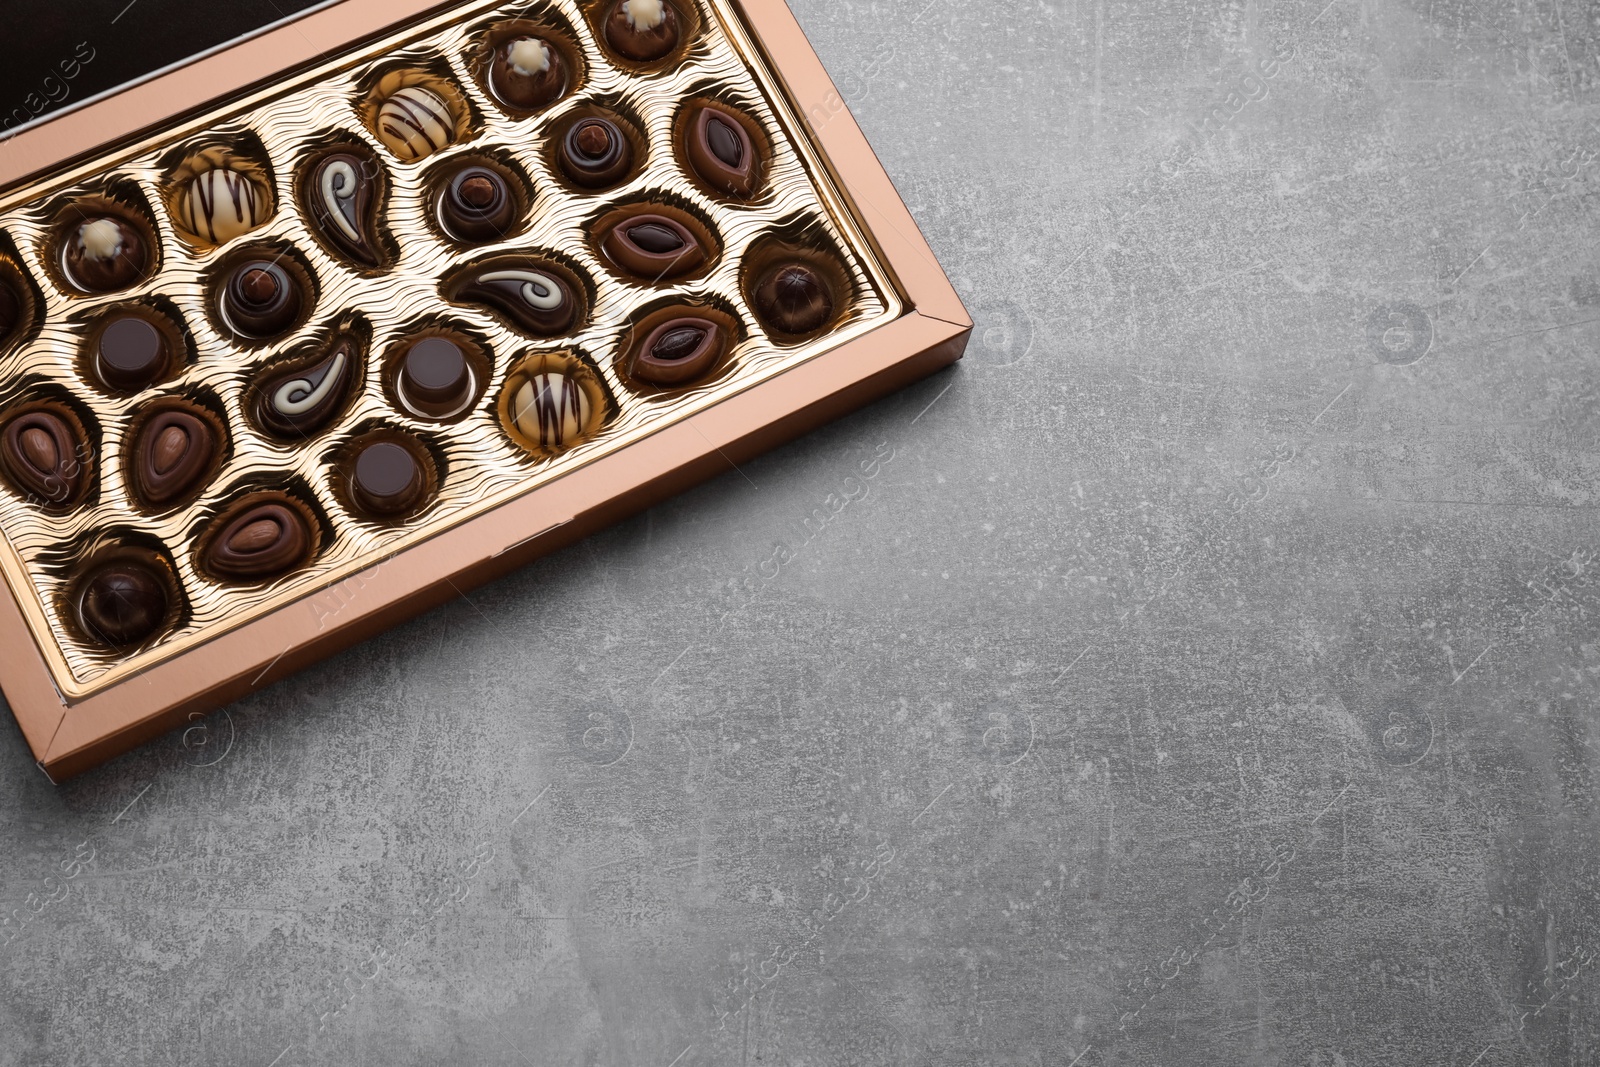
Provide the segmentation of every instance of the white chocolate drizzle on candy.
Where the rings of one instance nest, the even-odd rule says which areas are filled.
[[[319,185],[319,191],[328,214],[335,224],[351,241],[364,244],[365,238],[355,223],[353,202],[358,189],[358,176],[353,166],[342,160],[338,160],[323,168]]]
[[[512,45],[509,55],[509,62],[513,70],[520,75],[529,77],[548,71],[551,65],[550,47],[543,41],[537,38],[528,37],[516,40]]]
[[[540,311],[553,311],[561,307],[565,299],[559,285],[547,276],[536,272],[511,270],[490,273],[482,276],[478,281],[480,285],[491,285],[497,283],[510,283],[520,285],[519,296],[529,306]]]
[[[105,218],[99,218],[81,225],[78,234],[78,240],[86,258],[98,260],[110,260],[122,253],[123,243],[122,228],[116,220]]]
[[[214,244],[221,244],[255,228],[263,222],[264,206],[261,190],[254,180],[242,173],[223,167],[206,171],[191,180],[183,204],[181,222],[189,232]]]
[[[384,101],[378,114],[378,131],[387,146],[399,157],[408,161],[418,160],[450,144],[454,139],[454,123],[448,104],[436,93],[422,86],[411,86],[401,89]]]
[[[320,381],[313,381],[310,377],[294,379],[282,385],[272,396],[273,407],[284,416],[294,417],[306,414],[321,405],[341,383],[341,378],[346,361],[345,354],[341,349],[327,366]]]
[[[512,416],[518,428],[528,439],[547,451],[558,451],[570,446],[582,435],[589,422],[591,407],[588,395],[570,376],[557,372],[534,374],[518,390],[512,406]]]
[[[633,28],[640,31],[648,31],[656,29],[666,17],[663,7],[663,0],[625,0],[623,10]]]

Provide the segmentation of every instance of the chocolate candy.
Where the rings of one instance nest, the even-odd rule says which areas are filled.
[[[496,170],[485,166],[469,164],[454,172],[444,184],[438,195],[438,216],[445,230],[456,239],[467,242],[486,242],[504,239],[517,223],[519,205],[506,177]]]
[[[70,281],[85,292],[107,293],[126,289],[138,283],[150,267],[150,250],[144,236],[129,222],[116,216],[105,215],[86,219],[68,231],[63,250],[63,265]]]
[[[133,392],[148,387],[166,374],[173,356],[167,335],[144,315],[123,312],[110,315],[99,324],[92,338],[91,347],[97,372],[105,383],[115,389]]]
[[[401,160],[418,161],[455,141],[455,121],[448,103],[435,91],[419,85],[401,88],[385,100],[379,108],[377,126],[379,137]]]
[[[571,287],[560,275],[535,261],[524,267],[503,263],[474,269],[454,297],[458,301],[485,305],[506,317],[515,327],[532,336],[549,337],[569,332],[578,317],[578,302]]]
[[[152,565],[128,558],[108,563],[93,570],[79,588],[77,613],[81,628],[93,639],[112,648],[124,648],[139,644],[151,637],[163,624],[168,614],[170,603],[168,584]]]
[[[308,175],[305,196],[309,217],[319,235],[337,251],[361,264],[375,267],[381,263],[377,230],[378,183],[373,176],[378,173],[376,161],[366,156],[342,151],[322,157]]]
[[[705,376],[724,353],[726,346],[726,331],[722,325],[708,318],[692,315],[685,315],[662,323],[654,328],[638,348],[628,369],[630,376],[648,384],[666,387],[674,387],[688,384]]]
[[[680,18],[672,4],[666,0],[615,0],[605,21],[604,34],[609,46],[625,58],[640,62],[653,62],[666,56],[677,47],[680,37]]]
[[[620,126],[609,118],[591,116],[582,118],[572,124],[560,142],[558,162],[563,172],[575,183],[585,188],[597,189],[618,183],[633,166],[633,148]]]
[[[338,337],[324,355],[312,364],[268,375],[262,383],[255,408],[258,419],[269,432],[291,440],[307,438],[327,426],[343,408],[356,378],[359,358],[359,343],[351,337]]]
[[[132,474],[136,492],[148,504],[161,507],[179,500],[199,488],[213,467],[218,455],[217,435],[208,421],[186,410],[164,410],[150,418],[141,429],[133,449]]]
[[[252,177],[235,170],[219,167],[200,174],[190,180],[182,202],[180,222],[190,233],[214,245],[223,243],[254,229],[265,221],[270,202],[264,190]]]
[[[812,334],[826,325],[833,319],[836,305],[834,296],[822,275],[812,267],[799,263],[790,263],[772,269],[754,292],[754,306],[759,317],[775,331],[792,335]]]
[[[528,440],[549,453],[570,448],[587,431],[592,413],[592,406],[588,394],[572,376],[557,371],[547,370],[529,376],[518,386],[511,403],[510,414],[518,429]]]
[[[541,38],[534,36],[523,36],[508,40],[495,49],[489,64],[489,82],[492,92],[503,102],[517,109],[532,111],[545,107],[559,99],[566,89],[568,79],[566,62],[560,51]]]
[[[0,436],[0,465],[15,487],[24,495],[47,507],[64,507],[76,502],[84,486],[84,457],[87,451],[75,426],[61,414],[47,410],[35,410],[9,420]]]
[[[299,316],[303,301],[300,286],[292,273],[277,260],[251,259],[237,264],[229,274],[221,296],[220,306],[229,326],[237,333],[249,338],[264,339],[285,333],[291,329]]]
[[[477,391],[476,377],[464,351],[457,343],[445,337],[426,337],[413,344],[402,359],[396,385],[401,402],[415,413],[426,418],[442,420],[461,414],[471,403]]]
[[[376,518],[394,518],[414,512],[427,493],[427,483],[424,469],[412,450],[391,440],[379,440],[362,446],[350,467],[350,492],[353,503],[361,510]]]
[[[313,545],[312,533],[301,511],[288,503],[269,501],[252,506],[230,518],[226,516],[219,520],[220,532],[206,539],[200,562],[203,569],[212,576],[229,582],[256,582],[278,577],[308,561]]]
[[[755,144],[743,123],[729,111],[716,104],[707,103],[700,106],[691,119],[688,131],[687,156],[696,175],[715,191],[743,198],[751,197],[758,189],[760,161]]]
[[[692,231],[681,222],[663,213],[649,212],[626,217],[612,226],[602,239],[602,247],[613,262],[623,270],[637,277],[653,281],[671,280],[690,274],[708,261],[707,251]]]
[[[15,288],[5,278],[0,278],[0,341],[7,339],[18,326],[23,316],[23,302]]]

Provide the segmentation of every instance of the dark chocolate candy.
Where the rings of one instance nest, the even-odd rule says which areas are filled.
[[[834,296],[822,275],[811,267],[800,263],[789,263],[771,270],[753,294],[756,313],[767,325],[779,332],[797,336],[815,332],[829,323],[834,315],[836,305]]]
[[[93,345],[97,372],[107,384],[118,390],[135,391],[148,387],[167,373],[172,356],[167,335],[145,316],[129,313],[115,313],[104,320],[97,329]]]
[[[603,248],[617,266],[637,277],[653,281],[671,280],[692,273],[707,262],[707,252],[697,237],[682,223],[664,214],[647,213],[630,216],[613,225],[602,241]]]
[[[719,105],[707,103],[700,106],[689,123],[687,155],[694,172],[713,190],[747,199],[756,192],[760,181],[760,159],[753,140],[741,121]]]
[[[646,383],[666,387],[675,387],[690,383],[704,376],[722,356],[726,347],[726,331],[722,325],[707,318],[687,315],[664,322],[653,330],[637,350],[628,371],[633,377]]]
[[[6,340],[19,325],[23,315],[23,302],[13,285],[6,278],[0,277],[0,341]]]
[[[496,48],[489,62],[489,81],[492,92],[504,103],[521,110],[532,111],[546,107],[561,97],[566,90],[568,79],[566,62],[560,50],[537,36],[523,36],[508,40]]]
[[[212,469],[218,453],[216,433],[207,421],[187,411],[165,410],[151,417],[141,429],[133,451],[133,479],[139,496],[147,503],[159,507],[175,502],[197,489]]]
[[[299,316],[303,302],[301,289],[293,273],[276,260],[254,259],[236,265],[228,277],[221,296],[221,307],[230,327],[245,337],[264,339],[285,333],[292,328]]]
[[[374,157],[349,152],[335,152],[318,160],[307,178],[308,185],[305,195],[311,221],[320,235],[337,251],[361,264],[375,267],[381,263],[377,234],[378,164]]]
[[[365,446],[357,455],[351,469],[350,485],[352,502],[363,511],[377,518],[391,518],[414,512],[426,492],[426,480],[422,466],[411,450],[393,441],[380,440]]]
[[[653,62],[666,56],[677,47],[681,35],[679,14],[669,0],[617,0],[610,8],[604,27],[605,38],[610,47],[625,58],[640,62]]]
[[[152,566],[136,560],[121,560],[106,564],[92,572],[82,584],[78,598],[78,617],[83,629],[92,639],[114,648],[124,648],[141,643],[153,635],[166,619],[170,601],[168,585]]]
[[[0,465],[19,492],[47,507],[64,507],[76,502],[84,486],[85,476],[86,449],[72,423],[60,414],[46,410],[37,410],[12,418],[0,434]]]
[[[74,285],[88,292],[105,293],[126,289],[136,284],[143,278],[150,266],[150,251],[146,239],[133,225],[119,217],[109,215],[88,218],[70,229],[66,235],[62,262],[69,278]]]
[[[629,172],[633,163],[633,148],[619,125],[607,117],[588,116],[574,122],[560,142],[558,161],[563,172],[575,183],[586,188],[597,189],[618,183]]]
[[[305,518],[298,509],[286,503],[266,502],[252,507],[230,519],[219,533],[207,540],[201,564],[209,574],[226,581],[255,582],[277,577],[294,569],[308,560],[312,546],[312,535]]]
[[[506,178],[496,170],[478,165],[467,165],[454,172],[439,191],[437,204],[440,222],[448,233],[459,240],[470,242],[488,242],[504,239],[515,225],[518,214],[517,200]]]
[[[459,289],[455,298],[462,302],[485,305],[505,316],[515,327],[533,336],[549,337],[569,332],[578,316],[578,302],[568,283],[558,274],[535,261],[524,266],[501,263],[478,269],[467,275],[466,284]]]
[[[403,402],[417,414],[432,419],[447,419],[459,414],[472,400],[476,387],[475,377],[465,353],[458,344],[444,337],[426,337],[413,344],[403,358],[397,382],[397,389]]]
[[[326,427],[344,407],[357,374],[360,346],[355,339],[341,335],[323,355],[310,364],[270,374],[264,379],[259,390],[256,411],[259,421],[272,433],[291,440],[306,438]]]

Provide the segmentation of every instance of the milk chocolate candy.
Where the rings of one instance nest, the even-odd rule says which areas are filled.
[[[485,305],[508,319],[514,327],[527,334],[538,337],[556,336],[570,331],[578,319],[578,300],[569,284],[556,272],[536,261],[525,264],[501,263],[471,270],[453,298],[459,302]]]
[[[128,221],[113,215],[103,215],[84,220],[68,231],[62,254],[62,263],[69,280],[80,289],[93,293],[107,293],[127,289],[141,281],[151,264],[150,250],[144,236]]]
[[[688,314],[662,323],[651,331],[637,349],[627,370],[630,375],[641,382],[662,387],[680,387],[703,378],[724,354],[727,345],[726,332],[722,325],[708,318]]]
[[[0,433],[0,465],[16,490],[38,505],[47,508],[63,508],[75,503],[84,489],[88,447],[80,440],[76,427],[62,414],[48,410],[36,410],[12,418]]]
[[[326,353],[310,364],[268,374],[261,385],[256,406],[257,419],[272,433],[287,440],[303,440],[325,428],[344,408],[358,373],[359,343],[353,338],[342,336],[336,338]]]
[[[215,578],[230,582],[258,582],[278,577],[299,567],[308,560],[313,543],[311,530],[299,509],[285,502],[267,501],[248,508],[241,513],[218,520],[220,531],[209,537],[200,562],[202,569]]]
[[[464,351],[457,343],[445,337],[426,337],[412,345],[402,360],[396,384],[397,391],[403,404],[421,417],[443,420],[461,414],[473,400],[477,389],[476,377]]]
[[[214,245],[224,243],[256,228],[264,222],[269,209],[270,200],[266,192],[253,177],[226,167],[218,167],[202,173],[189,180],[181,205],[180,224],[193,235]]]
[[[456,139],[455,119],[446,100],[435,91],[420,85],[398,89],[381,104],[378,114],[377,131],[381,140],[402,160],[409,162],[419,160],[451,144]]]
[[[560,51],[542,38],[530,35],[517,37],[506,41],[496,48],[489,62],[489,84],[494,95],[504,103],[522,111],[533,111],[549,106],[565,93],[568,82],[567,63]]]
[[[205,478],[211,473],[218,455],[217,437],[211,425],[204,419],[190,412],[175,409],[160,412],[149,419],[141,429],[133,450],[132,473],[136,491],[140,498],[152,506],[163,507],[190,495],[201,487]]]
[[[519,209],[516,197],[506,177],[496,170],[485,166],[470,164],[462,167],[449,176],[438,193],[438,213],[441,224],[450,235],[461,241],[478,243],[505,239],[516,225]]]
[[[815,332],[828,324],[835,314],[835,299],[827,282],[818,271],[803,263],[789,263],[772,269],[754,292],[754,305],[758,316],[771,328],[779,333],[798,336]]]
[[[77,618],[84,632],[94,640],[112,648],[125,648],[142,643],[156,633],[168,615],[170,599],[167,583],[151,564],[130,559],[106,563],[94,569],[80,585],[77,597]]]
[[[424,469],[410,448],[391,440],[379,440],[365,445],[358,452],[350,469],[350,491],[352,501],[358,509],[375,518],[386,519],[400,517],[415,511],[428,490]]]
[[[616,184],[624,178],[633,166],[633,148],[620,126],[609,118],[588,115],[572,123],[559,143],[558,163],[564,174],[577,184],[587,189],[597,189]]]
[[[111,314],[96,327],[92,342],[96,370],[103,381],[114,389],[131,392],[146,388],[167,374],[174,357],[168,336],[148,318],[140,314],[120,312]]]
[[[761,161],[755,144],[743,123],[728,110],[717,104],[705,103],[696,110],[689,123],[687,139],[687,155],[694,173],[713,190],[741,198],[750,198],[759,187]]]
[[[664,58],[678,46],[681,32],[678,12],[668,0],[616,0],[611,7],[604,26],[605,39],[612,49],[625,58],[639,62],[652,62]]]
[[[707,262],[708,254],[697,236],[681,222],[663,213],[651,212],[629,216],[614,224],[602,239],[602,247],[611,260],[626,273],[647,281],[668,281],[693,273]]]
[[[381,263],[377,230],[377,217],[379,193],[377,162],[368,155],[339,151],[322,157],[311,166],[304,195],[310,221],[318,235],[337,252],[361,265],[375,267]]]
[[[253,259],[237,264],[228,275],[220,299],[220,306],[229,326],[237,333],[247,338],[266,339],[288,332],[298,319],[304,301],[296,275],[277,260]]]

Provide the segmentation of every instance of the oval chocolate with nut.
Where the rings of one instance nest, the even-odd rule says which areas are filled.
[[[65,507],[77,501],[84,486],[83,454],[86,450],[74,426],[60,414],[45,409],[19,415],[7,423],[0,437],[0,465],[14,485],[22,494],[48,507]]]
[[[637,350],[628,369],[631,376],[645,383],[666,387],[685,385],[704,377],[722,356],[726,347],[726,331],[722,325],[707,318],[686,316],[666,321],[652,330]]]
[[[707,103],[701,105],[690,120],[687,138],[687,157],[695,174],[716,192],[747,199],[754,195],[760,183],[760,160],[754,141],[740,119],[721,105]]]
[[[218,444],[215,432],[206,420],[187,411],[167,410],[154,415],[142,427],[134,448],[133,476],[138,495],[150,505],[163,506],[185,497],[198,488],[211,470],[218,455]]]
[[[205,542],[201,565],[206,572],[224,581],[253,582],[274,578],[287,573],[307,561],[313,545],[312,534],[306,520],[297,508],[285,503],[265,502],[218,522],[226,522],[219,532]]]

